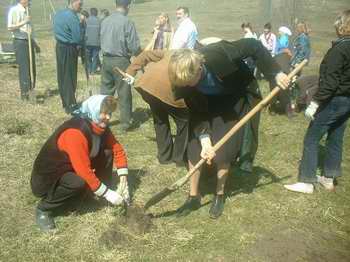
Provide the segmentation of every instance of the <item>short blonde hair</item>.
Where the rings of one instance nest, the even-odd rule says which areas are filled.
[[[346,36],[350,35],[350,8],[349,10],[343,11],[336,19],[334,25],[339,36]]]
[[[204,63],[204,56],[197,51],[189,49],[180,49],[173,51],[170,57],[169,65],[168,69],[170,82],[175,86],[181,87],[182,86],[186,86],[196,78],[200,70],[202,63]]]

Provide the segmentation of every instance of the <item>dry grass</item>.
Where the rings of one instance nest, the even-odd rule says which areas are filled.
[[[182,188],[150,210],[156,218],[151,221],[155,225],[148,234],[139,234],[124,224],[114,208],[105,206],[99,202],[93,201],[80,206],[77,211],[57,218],[58,231],[51,234],[41,234],[34,223],[34,210],[37,199],[31,194],[29,183],[32,163],[42,144],[55,128],[66,118],[57,95],[47,96],[41,105],[22,103],[18,98],[17,69],[4,65],[0,65],[0,240],[0,261],[187,261],[349,261],[350,223],[349,195],[350,187],[350,134],[348,129],[345,138],[343,167],[345,176],[339,179],[339,185],[336,193],[327,193],[319,187],[313,195],[300,195],[287,192],[281,187],[285,183],[296,181],[298,162],[301,155],[303,137],[308,123],[301,115],[289,121],[283,116],[271,116],[263,111],[260,133],[260,145],[253,174],[249,176],[233,173],[229,182],[227,201],[224,214],[217,222],[208,218],[208,205],[204,205],[201,209],[185,218],[178,219],[171,213],[185,200],[187,188]],[[257,1],[219,1],[215,3],[205,0],[180,1],[158,0],[135,5],[130,14],[135,21],[144,44],[155,17],[161,10],[172,14],[179,4],[189,6],[198,25],[201,37],[214,36],[230,39],[238,38],[240,23],[244,20],[264,24],[255,8]],[[148,119],[137,130],[121,136],[117,127],[113,126],[113,131],[126,148],[135,186],[134,199],[140,206],[153,194],[185,174],[185,170],[174,166],[161,166],[157,163],[152,120]],[[323,10],[315,1],[309,1],[310,6],[318,15],[307,17],[313,29],[313,54],[312,61],[305,73],[317,72],[317,67],[333,36],[331,23],[336,11],[346,7],[347,1],[334,1]],[[57,89],[54,52],[49,23],[37,25],[39,38],[43,53],[38,62],[38,93],[48,94]],[[134,92],[134,108],[142,118],[147,116],[147,107],[138,94]],[[83,70],[80,70],[77,97],[81,100],[88,96]],[[86,6],[109,7],[111,1],[85,0]],[[40,6],[34,0],[34,21],[41,23],[42,19]],[[202,203],[208,203],[212,196],[206,193]],[[9,1],[0,1],[2,10]],[[267,91],[266,83],[261,83],[265,95]],[[99,79],[95,79],[94,85],[97,91]],[[0,38],[4,39],[7,35],[2,33]],[[58,5],[65,1],[54,1]]]

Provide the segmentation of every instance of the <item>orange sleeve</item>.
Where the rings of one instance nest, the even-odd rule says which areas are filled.
[[[91,164],[90,160],[89,155],[88,141],[84,135],[81,131],[77,129],[69,128],[62,133],[59,137],[57,143],[58,149],[67,153],[76,174],[83,179],[84,179],[92,191],[96,191],[100,186],[101,182],[96,176],[94,172],[91,168]]]
[[[124,175],[128,174],[128,170],[127,157],[122,145],[119,143],[110,130],[108,130],[107,137],[107,148],[112,149],[113,153],[114,167],[118,169],[117,170],[118,175]]]

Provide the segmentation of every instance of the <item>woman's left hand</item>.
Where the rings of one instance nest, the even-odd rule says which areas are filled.
[[[210,165],[211,164],[211,160],[215,157],[216,154],[212,145],[211,140],[209,136],[210,135],[204,135],[200,138],[200,142],[202,147],[201,154],[201,158],[205,159],[207,163],[208,164]]]
[[[288,87],[290,83],[290,80],[286,74],[282,72],[281,72],[277,74],[275,78],[277,85],[284,90],[286,90]]]
[[[211,162],[213,158],[214,158],[216,154],[214,150],[213,146],[209,145],[211,146],[208,146],[202,147],[201,156],[201,158],[205,159],[207,164],[210,165],[211,165]]]

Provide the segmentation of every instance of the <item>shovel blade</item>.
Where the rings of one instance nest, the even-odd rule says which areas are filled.
[[[162,200],[176,190],[174,189],[164,188],[166,189],[164,189],[150,198],[146,203],[144,207],[145,211],[146,210],[150,207],[156,204]]]

